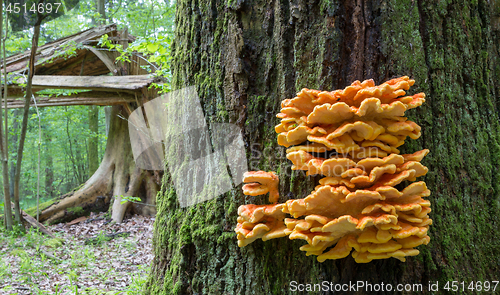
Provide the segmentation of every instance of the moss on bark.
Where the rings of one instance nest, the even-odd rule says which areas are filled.
[[[372,78],[378,83],[397,76],[408,75],[417,81],[412,93],[423,91],[427,94],[427,103],[407,116],[422,126],[423,134],[419,140],[407,140],[402,152],[413,152],[422,148],[432,150],[423,162],[430,170],[425,179],[431,191],[432,213],[431,244],[419,248],[421,254],[402,263],[394,259],[358,265],[350,258],[320,263],[297,249],[303,242],[280,239],[265,242],[259,241],[238,249],[234,232],[239,204],[263,202],[263,198],[243,197],[240,186],[216,199],[188,208],[179,208],[174,189],[167,174],[157,201],[158,210],[154,239],[155,258],[145,294],[288,294],[290,281],[302,283],[365,281],[372,283],[423,283],[425,293],[429,281],[439,281],[442,287],[446,281],[498,280],[500,268],[500,233],[499,229],[500,185],[499,67],[498,62],[499,21],[500,9],[486,1],[361,1],[295,1],[291,2],[197,1],[178,1],[176,38],[174,46],[174,84],[177,88],[196,84],[208,123],[227,121],[243,127],[250,169],[276,170],[280,177],[280,201],[304,197],[313,189],[316,179],[308,179],[302,173],[291,170],[282,147],[277,146],[274,131],[281,100],[292,96],[303,87],[329,90],[344,87],[354,80]]]

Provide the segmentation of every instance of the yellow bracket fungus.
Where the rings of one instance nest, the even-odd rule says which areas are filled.
[[[269,201],[274,205],[257,205],[251,204],[240,206],[236,230],[239,247],[243,247],[258,239],[266,240],[283,237],[303,240],[307,243],[299,248],[308,255],[316,255],[318,261],[343,258],[351,254],[357,263],[366,263],[376,259],[395,258],[405,262],[405,257],[418,255],[419,251],[415,247],[428,244],[430,239],[427,233],[432,221],[428,215],[431,211],[429,200],[423,199],[431,194],[423,181],[415,182],[417,178],[425,175],[429,169],[420,162],[430,151],[426,149],[410,154],[400,155],[398,149],[407,138],[416,139],[422,134],[420,126],[404,117],[406,111],[422,105],[425,101],[425,94],[421,93],[406,97],[406,92],[415,81],[404,76],[376,86],[373,80],[356,81],[344,89],[330,92],[317,90],[303,89],[292,99],[285,99],[281,104],[282,110],[277,116],[282,122],[274,128],[278,135],[278,144],[287,147],[286,156],[292,163],[292,170],[306,170],[308,175],[323,175],[315,189],[303,199],[292,199],[278,205],[278,178],[274,172],[254,171],[245,173],[243,190],[244,194],[254,196],[269,193]]]

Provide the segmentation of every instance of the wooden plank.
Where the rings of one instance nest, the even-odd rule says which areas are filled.
[[[35,96],[38,107],[64,106],[77,105],[94,105],[105,106],[125,104],[135,102],[135,96],[130,94],[122,93],[101,92],[97,91],[89,91],[91,92],[86,92],[64,96],[45,97]],[[7,109],[20,108],[24,108],[24,99],[11,99],[13,98],[7,100]],[[33,101],[30,106],[34,106]]]
[[[83,47],[89,50],[97,56],[106,66],[114,76],[117,71],[117,67],[115,67],[114,62],[114,58],[113,60],[105,53],[110,51],[102,51],[97,49],[90,46],[85,46]]]
[[[81,63],[85,55],[86,56],[84,76],[90,76],[105,75],[109,73],[109,70],[103,62],[98,57],[93,54],[87,54],[89,53],[87,49],[76,49],[76,56],[69,58],[63,55],[58,56],[54,55],[50,62],[43,62],[38,65],[36,71],[36,75],[46,75],[69,76],[73,75],[76,76],[80,76],[81,68]]]
[[[111,76],[55,76],[35,75],[33,78],[33,88],[38,89],[81,89],[88,90],[111,91],[115,92],[118,91],[134,92],[139,91],[143,88],[150,86],[156,79],[150,75]],[[9,85],[9,92],[12,87],[13,91],[22,87],[15,85]],[[24,83],[23,78],[22,77],[18,83]]]
[[[133,100],[136,96],[133,94],[125,93],[114,91],[115,92],[99,91],[86,91],[82,92],[76,93],[69,95],[49,96],[39,95],[35,94],[35,99],[36,97],[37,101],[41,101],[59,99],[75,99],[79,100],[92,99],[117,99],[122,98],[126,101]],[[24,96],[18,96],[12,95],[8,92],[8,102],[24,101]]]
[[[107,101],[86,101],[82,102],[76,101],[66,101],[68,102],[60,101],[54,102],[38,103],[37,101],[37,106],[41,108],[42,107],[68,106],[87,105],[107,106],[120,105],[124,105],[127,103],[126,102],[114,100],[109,100]],[[7,109],[23,108],[25,104],[19,104],[15,103],[17,104],[8,105]],[[33,103],[29,106],[34,107]]]
[[[116,35],[116,24],[112,24],[104,26],[92,28],[57,40],[40,46],[37,51],[35,64],[37,70],[48,59],[54,58],[56,56],[61,54],[63,50],[62,47],[70,42],[81,43],[87,45],[97,43],[94,41],[104,34],[112,35],[110,36]],[[27,51],[11,56],[6,59],[7,71],[9,72],[18,72],[22,71],[26,68],[30,53],[28,49]],[[3,66],[3,61],[0,65]],[[3,68],[1,70],[3,73]]]

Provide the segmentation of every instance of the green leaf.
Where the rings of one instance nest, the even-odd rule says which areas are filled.
[[[152,53],[154,53],[158,50],[159,46],[160,45],[156,44],[151,43],[147,45],[147,50]]]
[[[121,199],[122,198],[120,203],[123,204],[127,202],[135,202],[135,203],[143,201],[140,199],[142,198],[131,196],[126,196],[120,195]]]

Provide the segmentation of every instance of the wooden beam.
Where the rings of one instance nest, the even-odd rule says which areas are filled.
[[[116,24],[112,24],[104,26],[92,28],[48,43],[39,47],[36,54],[36,72],[40,72],[39,69],[47,60],[58,59],[57,55],[63,55],[64,57],[65,46],[71,42],[77,44],[82,43],[85,45],[93,45],[99,37],[105,34],[113,36],[117,34],[116,28]],[[24,71],[27,67],[30,51],[26,51],[12,56],[6,59],[7,69],[7,73]],[[75,58],[73,56],[69,59]]]
[[[101,106],[122,105],[135,102],[135,96],[131,94],[121,93],[117,93],[94,91],[86,92],[64,96],[63,95],[51,97],[35,96],[38,107],[65,106],[78,105],[97,105]],[[13,98],[7,100],[7,108],[10,109],[24,107],[24,99],[11,99]],[[33,101],[30,106],[34,106]]]
[[[108,54],[110,52],[108,51],[101,51],[96,48],[89,46],[82,46],[86,49],[89,50],[97,56],[106,66],[114,76],[117,71],[117,67],[115,67],[114,63],[114,59],[111,59]]]
[[[37,91],[44,89],[70,89],[93,90],[115,92],[127,92],[131,93],[138,92],[143,88],[150,86],[156,79],[150,75],[111,76],[51,76],[35,75],[33,78],[33,88]],[[9,85],[9,92],[16,93],[23,89],[17,85]],[[20,79],[20,83],[25,82]]]

